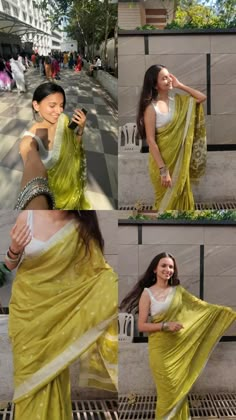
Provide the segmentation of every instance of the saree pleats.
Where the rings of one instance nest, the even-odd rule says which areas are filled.
[[[71,397],[69,375],[69,368],[67,368],[57,377],[40,390],[35,394],[25,399],[18,404],[15,405],[15,419],[30,419],[45,420],[49,419],[71,420]]]
[[[177,286],[172,302],[167,312],[157,315],[153,318],[153,322],[170,321],[181,322],[184,328],[178,332],[167,332],[153,333],[149,335],[149,347],[150,365],[156,385],[158,398],[156,414],[156,420],[188,420],[189,416],[188,405],[186,397],[192,386],[200,374],[207,361],[212,350],[217,342],[224,332],[236,318],[236,313],[230,308],[209,304],[196,298],[180,286]]]
[[[82,140],[79,143],[74,131],[68,128],[69,119],[65,114],[61,114],[58,124],[56,134],[60,140],[56,143],[60,145],[60,152],[57,160],[51,168],[47,170],[49,186],[54,194],[55,201],[57,209],[78,210],[84,210],[91,209],[91,206],[85,196],[85,190],[87,174],[86,167],[86,160]]]
[[[27,400],[37,398],[41,391],[52,392],[49,386],[54,380],[60,390],[59,377],[71,363],[79,357],[81,361],[81,375],[80,382],[90,386],[95,386],[116,392],[117,370],[117,336],[116,329],[117,307],[117,276],[106,263],[100,250],[95,243],[91,244],[89,254],[85,255],[84,244],[78,238],[78,233],[74,225],[70,225],[54,244],[38,255],[24,260],[19,268],[13,287],[10,305],[9,332],[12,342],[13,349],[15,390],[14,399],[17,407],[27,405]],[[50,413],[49,417],[43,416],[40,420],[63,420],[71,417],[53,417]]]
[[[149,171],[151,180],[154,188],[155,198],[154,209],[159,211],[174,210],[194,210],[194,200],[192,192],[190,176],[194,177],[195,182],[199,180],[199,177],[203,175],[206,162],[206,140],[203,108],[201,104],[196,104],[196,101],[190,96],[180,95],[176,94],[174,98],[175,102],[175,109],[172,121],[164,127],[158,129],[156,141],[162,157],[165,164],[168,168],[172,181],[172,188],[166,188],[161,185],[161,179],[158,167],[152,155],[149,155]],[[193,172],[189,170],[193,166]]]

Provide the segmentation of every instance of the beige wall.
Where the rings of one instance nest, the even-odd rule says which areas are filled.
[[[194,294],[199,297],[199,284],[200,245],[205,245],[205,262],[204,297],[207,302],[231,307],[236,311],[236,288],[235,284],[236,263],[235,259],[236,251],[236,226],[183,226],[143,225],[142,234],[142,244],[138,244],[138,227],[134,225],[119,225],[119,231],[119,301],[123,298],[136,282],[139,276],[141,276],[154,256],[163,251],[172,253],[176,257],[181,284]],[[120,392],[154,392],[155,388],[148,365],[147,343],[127,344],[121,343],[119,361]],[[212,354],[206,368],[194,386],[194,392],[204,392],[235,391],[236,366],[233,362],[236,357],[236,342],[227,343],[222,341]],[[224,335],[236,335],[236,321],[228,330]],[[143,378],[140,383],[139,377]]]

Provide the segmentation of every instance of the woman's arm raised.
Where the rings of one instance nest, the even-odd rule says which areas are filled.
[[[202,93],[199,91],[181,83],[173,74],[170,74],[170,76],[172,80],[172,87],[180,89],[188,93],[193,97],[195,98],[197,103],[201,103],[205,101],[207,97]]]

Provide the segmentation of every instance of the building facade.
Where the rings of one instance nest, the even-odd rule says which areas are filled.
[[[47,20],[45,11],[37,7],[36,2],[32,0],[0,0],[0,54],[4,56],[10,53],[18,52],[23,50],[27,52],[34,51],[46,55],[52,50],[60,50],[62,38],[62,31],[52,28],[51,22]]]

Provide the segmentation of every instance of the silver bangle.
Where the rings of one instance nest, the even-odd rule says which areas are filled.
[[[165,320],[165,322],[162,322],[162,329],[160,330],[164,331],[168,331],[169,329],[168,324]]]
[[[168,174],[168,168],[166,166],[162,166],[164,167],[159,168],[160,172],[160,176],[167,176]]]
[[[47,179],[42,177],[36,177],[27,183],[19,195],[17,201],[15,208],[15,210],[24,210],[30,202],[33,199],[41,195],[45,195],[46,196],[48,201],[49,209],[54,209],[55,207],[55,203],[53,195],[49,188]]]

